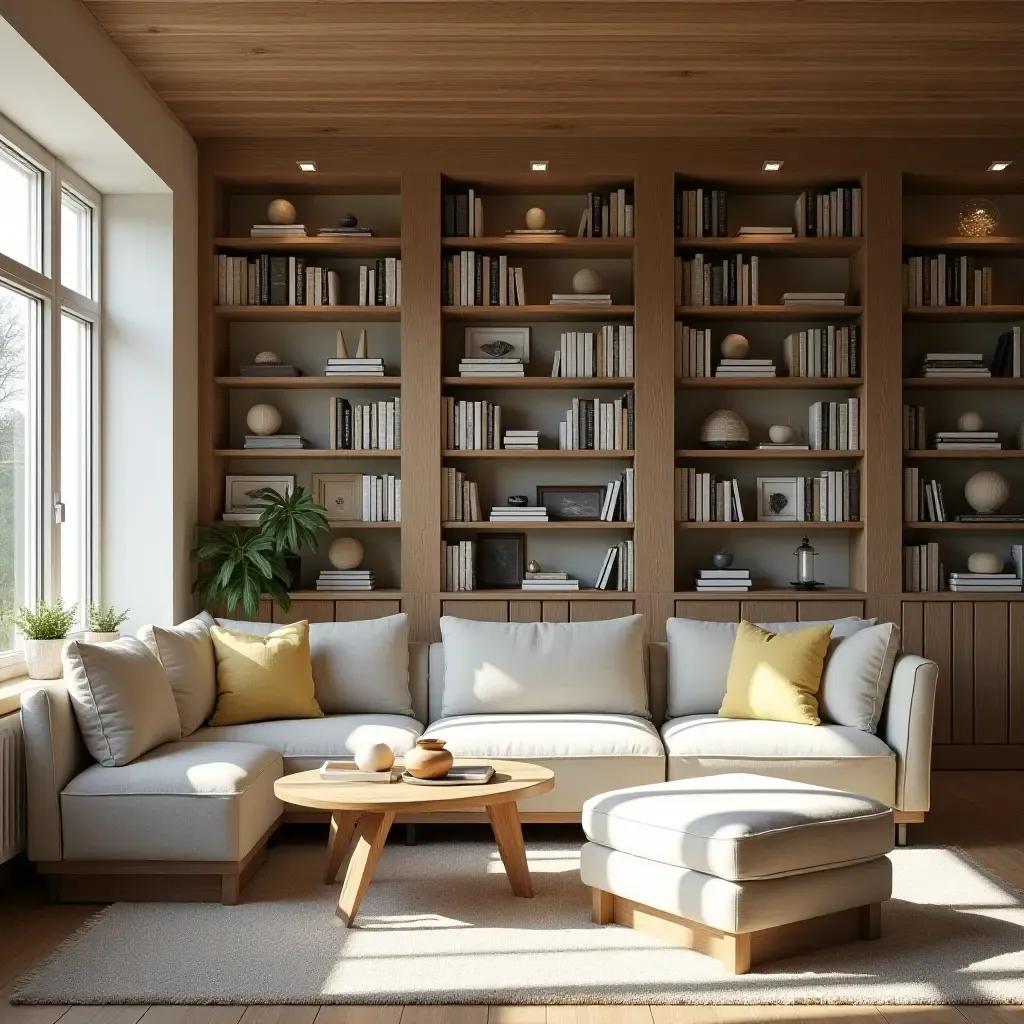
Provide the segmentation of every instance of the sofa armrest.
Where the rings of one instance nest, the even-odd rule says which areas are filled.
[[[933,720],[938,667],[934,662],[915,655],[901,654],[896,661],[878,736],[897,754],[897,768],[895,810],[923,812],[929,810]]]
[[[28,858],[33,861],[59,861],[62,857],[62,839],[60,797],[67,784],[91,763],[79,730],[67,689],[61,681],[25,691],[21,698],[21,716],[26,758],[28,829]]]

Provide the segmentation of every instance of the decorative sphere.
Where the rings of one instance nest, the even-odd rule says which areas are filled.
[[[247,413],[246,422],[249,429],[253,434],[261,436],[272,435],[281,427],[282,421],[281,412],[273,405],[264,403],[252,406]]]
[[[339,226],[343,228],[353,228],[357,226],[358,222],[356,215],[350,212],[345,212],[339,219]]]
[[[746,448],[749,444],[749,430],[743,419],[736,413],[730,410],[717,410],[705,419],[700,428],[700,440],[705,447],[715,449]]]
[[[993,234],[1000,221],[1000,212],[997,206],[992,201],[982,198],[973,198],[966,201],[961,207],[958,214],[958,230],[960,235],[968,237],[983,237]]]
[[[255,356],[254,361],[255,365],[281,365],[282,361],[280,356],[276,353],[272,351],[262,351]]]
[[[541,564],[535,559],[531,559],[527,565],[527,571],[532,573],[536,573],[541,571]]]
[[[963,431],[979,431],[983,429],[983,419],[980,413],[973,411],[966,411],[959,416],[957,423],[958,430]]]
[[[725,550],[721,550],[712,555],[712,562],[715,568],[720,569],[726,569],[731,566],[734,558],[733,554]]]
[[[1009,496],[1010,491],[1008,483],[1002,475],[994,471],[987,470],[976,473],[967,480],[965,487],[965,496],[968,503],[978,514],[988,514],[996,511],[1005,503]]]
[[[974,552],[969,556],[967,564],[969,571],[975,573],[997,573],[1002,571],[1004,564],[1004,559],[996,553],[990,552]]]
[[[340,537],[333,541],[329,548],[328,557],[333,567],[340,570],[352,570],[359,567],[363,558],[364,550],[362,543],[357,539],[350,537]]]
[[[546,223],[546,213],[542,208],[534,207],[528,210],[525,216],[527,228],[531,230],[539,230],[544,228]]]
[[[776,444],[786,444],[791,442],[795,436],[795,432],[791,426],[783,424],[776,424],[769,427],[769,435],[770,441]]]
[[[597,271],[589,268],[585,268],[576,272],[572,281],[572,287],[575,294],[595,294],[601,291],[603,284],[601,276]]]
[[[293,204],[289,200],[279,198],[271,201],[268,206],[267,211],[268,222],[277,225],[287,225],[295,223],[296,210]]]
[[[723,357],[733,359],[745,358],[749,352],[749,341],[744,335],[737,333],[731,333],[726,335],[721,344],[721,352]]]
[[[378,742],[369,745],[358,750],[354,757],[355,764],[362,772],[381,772],[389,770],[394,764],[395,758],[392,750],[386,743]]]

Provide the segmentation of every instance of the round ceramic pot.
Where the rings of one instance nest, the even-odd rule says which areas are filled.
[[[454,759],[452,753],[445,748],[445,741],[420,737],[415,748],[407,753],[404,758],[405,769],[415,778],[432,779],[443,777],[451,769]]]
[[[30,678],[36,680],[48,680],[61,678],[62,674],[61,654],[66,641],[62,639],[51,639],[41,640],[25,639],[25,658]]]
[[[117,641],[120,637],[119,631],[105,632],[85,631],[83,636],[84,642],[94,644],[102,644]]]

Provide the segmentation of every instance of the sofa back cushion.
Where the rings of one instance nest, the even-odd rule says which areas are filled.
[[[698,714],[717,714],[725,695],[729,666],[739,626],[739,622],[716,622],[669,617],[666,625],[669,653],[669,666],[667,712],[668,719]],[[763,628],[773,633],[783,633],[816,626],[831,625],[833,642],[873,625],[877,620],[847,617],[838,619],[795,622],[757,623]]]
[[[892,623],[882,623],[859,631],[834,643],[828,657],[818,698],[820,715],[824,722],[858,729],[874,734],[877,730],[900,645],[900,628]]]
[[[440,621],[444,651],[443,716],[497,713],[616,713],[649,718],[643,664],[643,616],[635,615],[623,618],[581,623],[501,623],[477,621],[445,616]]]
[[[408,616],[403,613],[370,620],[342,622],[313,622],[309,628],[310,655],[317,703],[326,714],[346,714],[365,713],[413,715],[409,678]],[[279,628],[278,624],[216,619],[217,624],[233,630],[252,632],[264,636]]]
[[[73,640],[65,646],[62,657],[64,678],[85,745],[96,762],[107,767],[124,766],[165,741],[180,740],[181,728],[174,696],[161,663],[142,641],[130,636],[108,644],[89,644]]]
[[[210,627],[215,621],[205,613],[174,627],[143,625],[136,635],[161,662],[175,699],[181,725],[181,738],[187,737],[207,721],[213,712],[217,696],[217,673]]]

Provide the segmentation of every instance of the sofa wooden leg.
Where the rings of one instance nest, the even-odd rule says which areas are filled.
[[[752,958],[751,933],[742,933],[736,934],[724,933],[718,944],[718,958],[728,973],[736,975],[748,973],[751,968]]]
[[[603,925],[612,923],[614,916],[614,897],[612,893],[596,888],[591,888],[592,904],[592,919],[595,924]]]
[[[238,901],[240,893],[240,879],[238,874],[226,874],[221,876],[221,903],[224,905],[236,905]]]
[[[858,907],[858,934],[861,939],[870,940],[881,939],[881,903],[878,902]]]

